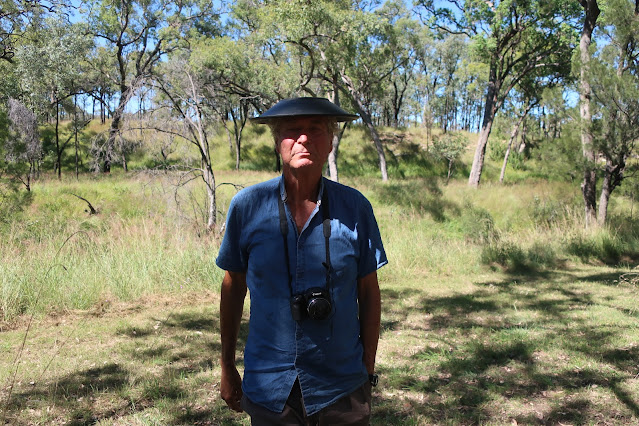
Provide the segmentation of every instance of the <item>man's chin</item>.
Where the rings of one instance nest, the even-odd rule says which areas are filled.
[[[301,169],[311,167],[317,164],[316,163],[316,162],[309,158],[299,158],[290,164],[292,168]]]

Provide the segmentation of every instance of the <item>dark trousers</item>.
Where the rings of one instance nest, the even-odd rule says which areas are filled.
[[[273,412],[250,401],[246,396],[242,397],[242,408],[250,415],[252,426],[304,425],[312,426],[333,425],[359,425],[364,426],[369,425],[371,410],[371,386],[368,382],[352,393],[341,398],[331,405],[310,416],[306,414],[299,382],[296,380],[282,413]]]

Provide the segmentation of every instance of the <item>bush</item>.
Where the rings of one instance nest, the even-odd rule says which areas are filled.
[[[498,265],[510,272],[525,272],[537,270],[542,268],[555,266],[557,257],[555,250],[551,245],[540,242],[534,242],[532,246],[526,250],[514,243],[509,241],[493,241],[482,248],[481,261],[484,264],[493,266]]]
[[[21,191],[15,182],[0,182],[0,224],[7,223],[16,219],[16,216],[22,212],[27,207],[31,204],[33,198],[31,191]]]
[[[618,265],[625,256],[635,257],[637,253],[632,253],[632,250],[628,250],[627,244],[623,240],[616,236],[610,235],[607,231],[603,231],[590,235],[584,235],[580,234],[571,237],[568,241],[566,248],[567,253],[578,257],[584,263],[596,261],[609,265]]]
[[[526,256],[523,250],[511,242],[507,242],[493,241],[482,248],[481,259],[482,264],[491,265],[497,264],[511,271],[520,271],[526,269],[528,269]]]
[[[494,220],[490,213],[485,209],[473,206],[467,202],[462,212],[459,222],[466,239],[471,242],[476,243],[488,243],[499,239],[499,233],[495,226]]]

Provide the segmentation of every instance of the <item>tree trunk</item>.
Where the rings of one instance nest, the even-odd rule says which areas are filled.
[[[368,114],[364,113],[367,118],[364,120],[367,127],[370,133],[373,138],[376,149],[378,154],[379,162],[380,169],[383,183],[388,181],[388,177],[386,161],[382,143],[379,135]]]
[[[519,126],[519,122],[513,129],[510,137],[504,157],[499,180],[500,184],[503,184],[504,179],[505,175],[505,170],[508,163],[509,157],[511,150],[513,142],[517,134]]]
[[[481,130],[479,136],[468,183],[469,186],[476,188],[479,186],[485,157],[485,153],[487,144],[498,107],[497,106],[498,85],[497,78],[496,64],[492,63],[491,66],[488,87],[486,97]]]
[[[585,209],[585,226],[588,227],[596,224],[596,177],[595,150],[593,144],[592,119],[590,107],[590,102],[592,91],[589,81],[590,56],[589,49],[591,42],[593,33],[600,11],[596,0],[579,0],[585,11],[585,18],[579,45],[581,62],[580,79],[580,114],[582,125],[581,135],[582,149],[585,162],[584,166],[583,181],[581,185]]]
[[[602,182],[601,195],[600,193],[599,205],[597,221],[598,225],[603,226],[607,219],[607,211],[610,197],[612,193],[614,187],[612,182],[613,178],[612,174],[609,169],[609,161],[607,161],[606,170]]]
[[[75,105],[74,112],[74,137],[75,159],[75,169],[76,181],[79,177],[79,155],[78,132],[78,128],[77,105],[77,94],[74,98],[74,107]],[[85,118],[82,119],[86,120]]]
[[[345,122],[338,133],[333,136],[333,143],[331,152],[329,154],[328,162],[329,176],[332,181],[339,182],[338,169],[337,162],[339,154],[339,147],[341,140],[348,125],[348,122]]]
[[[79,130],[75,129],[75,138],[74,142],[75,150],[75,170],[76,180],[79,179],[79,150],[78,135],[78,131]]]
[[[56,106],[55,129],[55,133],[56,155],[56,163],[55,167],[57,171],[58,180],[61,180],[61,160],[62,154],[59,141],[59,102],[56,101]]]
[[[216,200],[215,179],[213,171],[209,163],[207,162],[204,168],[204,179],[207,192],[207,230],[212,231],[216,224]]]
[[[337,161],[339,156],[339,147],[341,139],[349,122],[345,122],[342,127],[339,133],[333,135],[332,148],[328,158],[328,164],[329,178],[335,182],[339,182],[338,169]],[[333,88],[332,95],[330,99],[335,105],[340,106],[338,82],[338,74],[333,74],[332,84]]]
[[[454,159],[448,159],[448,170],[447,175],[446,184],[447,186],[449,182],[452,175]]]
[[[529,104],[526,109],[522,114],[513,129],[508,143],[506,152],[504,156],[504,159],[500,175],[500,183],[503,184],[505,174],[505,170],[507,165],[513,142],[519,132],[519,130],[527,115],[531,109],[533,105]]]
[[[478,141],[468,182],[469,186],[476,188],[479,186],[485,157],[485,153],[488,139],[490,134],[493,121],[492,120],[487,123],[485,123],[481,130]]]
[[[328,158],[328,163],[329,175],[330,179],[336,182],[339,182],[337,162],[339,150],[340,139],[338,135],[333,135],[332,148]]]
[[[110,173],[111,169],[111,165],[115,152],[115,142],[120,130],[120,125],[126,104],[126,99],[129,95],[128,90],[121,92],[121,97],[118,104],[118,107],[113,111],[111,124],[109,130],[109,134],[105,149],[103,171],[105,173]]]
[[[388,182],[388,176],[385,155],[381,139],[372,120],[371,116],[367,111],[359,96],[357,91],[352,82],[347,76],[341,76],[342,80],[348,88],[352,99],[355,103],[359,114],[362,120],[368,129],[374,142],[378,154],[379,164],[383,182]]]
[[[432,110],[430,106],[430,97],[428,97],[424,106],[423,111],[423,123],[426,129],[426,151],[428,152],[430,144],[432,140],[432,133],[433,121]]]

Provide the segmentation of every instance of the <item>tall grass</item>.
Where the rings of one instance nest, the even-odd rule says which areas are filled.
[[[499,168],[489,162],[485,167],[489,172],[479,191],[468,187],[461,172],[446,184],[446,166],[428,155],[424,133],[417,128],[404,133],[382,130],[392,173],[390,183],[380,183],[376,152],[363,128],[349,128],[342,143],[339,164],[341,181],[358,188],[373,202],[391,264],[379,273],[389,283],[412,281],[418,287],[423,277],[439,276],[444,280],[464,282],[467,278],[496,270],[519,273],[538,271],[568,262],[604,264],[631,267],[639,257],[639,227],[632,218],[632,202],[618,195],[610,205],[610,226],[596,231],[582,229],[581,197],[577,183],[519,180],[517,184],[499,185],[489,178]],[[131,300],[146,294],[184,292],[218,288],[222,273],[213,265],[218,245],[217,234],[203,232],[205,194],[196,180],[183,188],[175,186],[176,176],[167,171],[152,175],[144,172],[103,176],[84,175],[79,181],[66,176],[64,180],[45,179],[36,183],[30,196],[21,198],[0,214],[0,319],[9,320],[26,313],[92,308],[110,300]],[[275,176],[271,136],[263,127],[251,126],[246,129],[242,172],[233,172],[234,156],[222,131],[213,140],[216,157],[218,192],[218,223],[222,225],[228,204],[238,187],[250,185]],[[467,169],[472,153],[472,143],[459,163],[458,170]],[[85,203],[76,196],[88,199],[99,212],[90,216]],[[144,158],[137,158],[139,166],[144,164]]]
[[[2,227],[2,245],[0,249],[0,286],[1,290],[0,309],[3,319],[7,320],[24,313],[45,312],[52,310],[87,309],[113,299],[130,300],[145,294],[163,292],[182,292],[211,287],[221,279],[221,274],[213,265],[217,242],[210,236],[199,234],[175,207],[172,192],[162,187],[166,182],[155,182],[146,178],[115,177],[94,183],[90,178],[77,182],[50,182],[36,186],[33,195],[34,201],[28,208]],[[84,211],[86,204],[70,194],[76,193],[90,201],[100,212],[96,215],[90,215]]]
[[[167,177],[129,176],[120,175],[98,180],[88,177],[78,181],[51,181],[35,186],[29,207],[2,226],[2,245],[0,249],[0,310],[5,321],[21,314],[56,310],[89,309],[112,300],[131,300],[146,294],[184,292],[218,288],[222,273],[213,265],[218,243],[215,234],[202,233],[201,225],[197,223],[198,198],[203,199],[197,190],[182,195],[179,205]],[[468,190],[464,182],[454,182],[446,186],[436,178],[416,178],[383,184],[376,179],[345,177],[343,181],[361,189],[373,202],[391,265],[379,273],[388,283],[412,280],[418,285],[419,277],[437,276],[461,279],[496,269],[523,273],[556,266],[566,261],[628,266],[634,264],[639,254],[639,232],[633,222],[617,219],[618,229],[584,230],[577,204],[563,201],[577,198],[576,188],[535,183],[504,187],[487,185],[479,191]],[[226,172],[220,174],[219,181],[248,186],[275,174]],[[235,187],[223,185],[219,191],[220,225]],[[99,209],[98,215],[88,215],[85,203],[71,194],[81,195]]]

